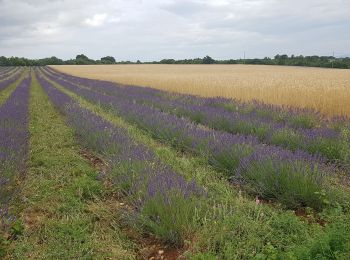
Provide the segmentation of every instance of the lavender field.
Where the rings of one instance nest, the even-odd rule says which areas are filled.
[[[50,67],[36,67],[28,68],[0,67],[0,257],[7,259],[350,259],[350,117],[328,117],[316,110],[273,105],[256,101],[243,101],[219,97],[203,97],[185,94],[177,94],[153,88],[125,85],[112,82],[82,78],[63,73]]]

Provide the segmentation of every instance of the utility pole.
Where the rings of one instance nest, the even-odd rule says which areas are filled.
[[[245,50],[244,52],[244,61],[243,61],[245,65]]]
[[[335,57],[334,54],[334,50],[333,52],[332,64],[332,68],[334,68],[334,61]]]

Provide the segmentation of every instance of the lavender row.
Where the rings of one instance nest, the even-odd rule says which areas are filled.
[[[108,82],[77,78],[63,75],[51,71],[48,75],[51,79],[58,78],[86,87],[91,90],[111,95],[122,96],[127,99],[135,101],[181,117],[186,117],[197,123],[202,124],[216,130],[220,130],[235,134],[240,134],[257,136],[259,140],[265,143],[281,146],[293,150],[299,149],[314,154],[319,154],[332,161],[343,162],[346,157],[343,151],[344,143],[347,142],[338,131],[327,127],[306,128],[293,129],[286,124],[279,121],[279,123],[269,120],[265,117],[256,116],[258,112],[256,102],[251,103],[255,106],[251,113],[230,112],[220,105],[225,104],[225,100],[217,98],[206,99],[187,95],[173,95],[165,98],[165,94],[157,90],[131,86],[124,88]],[[261,108],[265,107],[265,111],[275,112],[274,107],[261,104]],[[299,113],[299,123],[304,121],[306,113]],[[297,113],[289,110],[290,118],[296,118]],[[238,110],[243,110],[242,106]]]
[[[16,74],[22,70],[18,68],[14,68],[16,69],[10,69],[10,70],[5,72],[5,73],[0,74],[0,81],[6,80],[8,78]]]
[[[144,100],[143,102],[160,110],[165,112],[174,114],[180,117],[186,117],[196,123],[201,124],[216,130],[219,130],[234,134],[252,135],[258,137],[260,142],[284,147],[293,151],[299,149],[314,154],[319,154],[331,161],[344,162],[346,155],[342,153],[345,141],[341,133],[333,129],[327,128],[293,129],[281,123],[276,123],[262,118],[258,118],[250,114],[234,113],[224,110],[220,107],[213,107],[200,105],[168,100],[153,98],[154,99]]]
[[[7,67],[0,67],[0,73],[4,73],[13,69],[15,67],[11,67],[9,66]]]
[[[0,73],[4,73],[2,72],[7,71],[11,69],[11,67],[0,67]]]
[[[10,85],[17,81],[21,76],[21,73],[17,72],[19,73],[17,73],[13,75],[12,76],[12,77],[5,79],[7,80],[0,81],[0,91],[4,90],[6,88]]]
[[[234,181],[252,187],[255,193],[265,198],[280,200],[282,194],[286,195],[281,200],[286,206],[291,207],[305,205],[318,208],[321,202],[316,194],[325,187],[325,175],[330,174],[331,170],[326,168],[320,158],[298,150],[293,152],[277,147],[260,144],[257,138],[250,136],[236,135],[204,128],[193,123],[187,119],[168,114],[119,96],[106,95],[83,88],[59,78],[54,78],[56,82],[65,88],[92,102],[110,109],[128,121],[147,131],[155,138],[168,143],[180,150],[189,151],[207,158],[208,162],[217,169],[224,172]],[[289,186],[288,180],[294,179],[293,186]]]
[[[197,200],[195,199],[204,195],[204,190],[197,185],[194,181],[188,181],[182,176],[173,171],[170,167],[159,161],[153,152],[145,146],[138,144],[130,137],[125,129],[120,128],[105,120],[90,111],[79,106],[76,101],[54,87],[42,77],[38,76],[39,81],[56,107],[67,116],[69,125],[73,127],[82,144],[90,149],[102,155],[108,160],[109,172],[109,177],[113,180],[114,184],[120,187],[136,208],[140,218],[151,220],[152,225],[161,225],[162,220],[160,215],[156,212],[151,213],[145,210],[151,203],[156,203],[170,209],[178,207],[179,200],[183,206]],[[162,237],[171,240],[175,243],[180,243],[181,237],[181,233],[176,230],[168,230],[173,235]]]
[[[29,140],[28,123],[29,87],[31,83],[31,79],[28,75],[18,86],[9,98],[0,109],[0,216],[3,225],[11,219],[9,219],[8,206],[10,201],[16,188],[15,185],[15,180],[25,173],[25,162],[27,158],[28,150],[28,138]]]
[[[55,81],[62,85],[92,101],[101,104],[108,104],[113,107],[118,111],[119,110],[126,114],[139,115],[134,121],[141,124],[141,120],[136,119],[143,119],[143,115],[148,118],[155,118],[154,115],[162,119],[157,121],[174,122],[169,125],[175,125],[183,130],[183,132],[187,132],[186,128],[193,130],[184,136],[192,136],[205,137],[204,140],[209,139],[216,139],[216,141],[223,139],[220,145],[221,149],[226,146],[231,147],[236,143],[249,145],[250,146],[256,146],[267,147],[264,145],[260,145],[258,138],[251,135],[243,135],[235,134],[237,135],[226,134],[225,132],[217,131],[212,131],[209,129],[204,129],[200,126],[197,126],[187,119],[177,117],[171,114],[166,113],[148,106],[141,103],[135,102],[135,99],[129,99],[130,95],[124,93],[128,92],[128,88],[123,89],[123,91],[118,91],[119,95],[116,94],[112,96],[99,91],[93,91],[97,89],[103,89],[108,82],[104,82],[100,85],[95,85],[95,87],[91,89],[82,87],[82,84],[77,85],[71,83],[71,82],[61,78],[51,76],[50,74],[46,74],[50,79]],[[296,151],[295,154],[302,154],[308,159],[312,160],[320,157],[308,155],[301,151]],[[197,150],[197,146],[202,148],[203,144],[200,144],[194,147],[190,146],[183,148],[184,149],[191,148],[191,152]],[[130,105],[135,109],[138,109],[138,111],[128,113]],[[273,149],[284,151],[284,150],[273,146]],[[213,117],[219,117],[215,113],[211,113]],[[174,145],[180,145],[186,141],[181,141],[180,143]],[[137,92],[135,89],[130,90],[133,92]],[[182,132],[173,130],[172,132]],[[218,150],[216,146],[213,150]],[[144,96],[142,92],[139,95]],[[147,122],[155,121],[151,119],[151,120]],[[211,138],[212,135],[216,138]],[[138,94],[136,93],[133,97],[134,97]],[[152,125],[151,123],[146,125]],[[186,140],[186,137],[182,138]],[[227,141],[231,139],[233,141]]]
[[[14,70],[14,68],[12,67],[2,67],[4,68],[0,68],[0,77],[3,75],[8,73]]]
[[[260,101],[254,100],[249,102],[245,102],[234,99],[220,97],[204,98],[198,96],[183,94],[172,93],[148,87],[142,87],[126,85],[122,85],[106,81],[89,79],[73,76],[59,72],[46,66],[45,70],[55,75],[66,79],[73,83],[81,84],[87,86],[93,87],[97,84],[100,90],[110,94],[115,93],[115,87],[124,90],[128,88],[127,92],[137,94],[142,97],[157,97],[166,100],[176,100],[181,102],[195,105],[220,108],[226,111],[239,113],[257,119],[261,118],[267,121],[276,122],[285,126],[297,129],[302,128],[308,129],[316,127],[322,127],[337,128],[341,120],[348,122],[350,122],[349,118],[343,117],[336,117],[330,120],[325,118],[325,116],[312,109],[266,104]]]

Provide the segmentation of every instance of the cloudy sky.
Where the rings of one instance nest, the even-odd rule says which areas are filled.
[[[313,55],[332,55],[333,50],[336,56],[350,55],[350,0],[0,0],[0,56],[24,56],[30,58],[54,56],[67,59],[81,53],[95,59],[111,54],[118,60],[158,60],[162,58],[183,58],[202,57],[206,55],[219,59],[242,57],[245,50],[247,58],[272,56],[278,53]]]

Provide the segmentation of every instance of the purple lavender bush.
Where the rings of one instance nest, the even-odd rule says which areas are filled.
[[[0,82],[0,91],[4,90],[6,88],[10,85],[15,82],[20,78],[21,74],[22,73],[16,73],[12,75],[10,76],[12,77],[9,77],[1,81]]]
[[[29,87],[31,83],[31,77],[27,76],[18,86],[12,94],[0,108],[0,212],[1,226],[5,227],[8,226],[13,219],[9,210],[9,206],[15,191],[17,189],[15,181],[25,173],[25,164],[28,153],[28,139],[29,139],[28,124]]]
[[[13,68],[9,67],[9,68],[4,70],[1,72],[0,73],[0,81],[6,80],[6,79],[11,77],[17,74],[23,70],[21,69],[17,67],[18,68]]]
[[[243,183],[255,194],[261,198],[272,201],[276,200],[286,206],[287,208],[296,209],[300,207],[308,207],[311,205],[315,210],[320,210],[325,206],[326,194],[322,197],[321,194],[332,192],[326,183],[327,177],[331,169],[324,165],[316,164],[311,161],[305,164],[305,158],[309,156],[301,151],[297,151],[293,157],[288,153],[282,150],[271,147],[269,156],[257,150],[242,161],[234,177],[235,181]]]
[[[108,177],[123,193],[138,212],[138,219],[146,229],[172,244],[181,245],[185,238],[189,236],[197,224],[194,213],[199,206],[200,197],[204,196],[204,190],[193,181],[188,181],[183,177],[175,172],[168,166],[159,161],[152,151],[146,147],[135,142],[128,134],[126,130],[116,126],[90,111],[81,107],[70,97],[57,89],[50,83],[38,75],[39,81],[56,107],[67,116],[68,124],[72,126],[83,145],[106,158],[109,168]],[[182,214],[172,214],[175,212],[182,212]],[[183,209],[187,209],[186,213]]]
[[[173,114],[179,117],[185,117],[198,124],[202,124],[215,130],[224,131],[234,134],[239,134],[256,136],[261,142],[281,146],[293,151],[298,150],[303,150],[313,154],[321,154],[330,161],[340,163],[344,162],[344,156],[341,152],[344,141],[340,132],[335,129],[329,127],[325,123],[321,126],[321,122],[325,122],[324,118],[316,112],[306,109],[298,109],[286,108],[282,109],[272,105],[266,105],[257,101],[235,104],[234,109],[228,110],[227,108],[228,104],[234,104],[229,100],[222,98],[200,98],[195,96],[179,94],[175,95],[171,98],[169,94],[166,95],[163,91],[147,88],[131,86],[125,87],[109,82],[86,79],[76,77],[58,73],[50,69],[45,71],[46,75],[52,79],[64,84],[65,81],[90,91],[112,96],[116,96],[160,110],[162,112]],[[266,115],[279,115],[272,118]]]
[[[152,137],[168,143],[177,149],[183,151],[188,151],[205,157],[212,166],[219,170],[224,172],[233,180],[246,185],[255,186],[254,193],[258,193],[262,197],[271,198],[265,193],[259,192],[258,182],[249,181],[249,178],[239,180],[238,176],[242,176],[251,169],[251,164],[245,163],[254,155],[259,154],[263,159],[256,162],[255,174],[261,174],[256,169],[265,168],[268,161],[273,159],[279,154],[283,154],[283,156],[279,156],[280,164],[271,174],[271,178],[278,182],[281,175],[286,179],[289,175],[293,174],[303,182],[297,170],[301,167],[309,167],[316,170],[309,174],[315,177],[306,179],[310,185],[317,188],[316,192],[320,192],[326,188],[326,178],[324,172],[317,170],[319,165],[323,165],[323,159],[297,150],[293,152],[280,148],[259,143],[258,139],[252,136],[236,135],[229,134],[225,132],[217,131],[197,125],[185,118],[180,118],[174,115],[162,112],[149,106],[143,105],[120,96],[103,94],[84,87],[80,87],[60,78],[50,77],[65,88],[79,95],[92,102],[111,110],[131,123],[135,124],[142,129],[148,132]],[[318,200],[306,198],[302,200],[298,198],[305,196],[310,196],[310,193],[299,194],[293,191],[293,187],[284,187],[284,185],[279,185],[273,190],[276,195],[272,198],[283,203],[287,200],[281,198],[280,194],[284,193],[283,189],[288,189],[289,195],[294,197],[295,203],[285,203],[286,207],[295,207],[295,205],[313,207],[319,209],[322,198]],[[294,182],[294,185],[299,185],[300,183]],[[292,169],[288,171],[284,170],[285,168]]]

